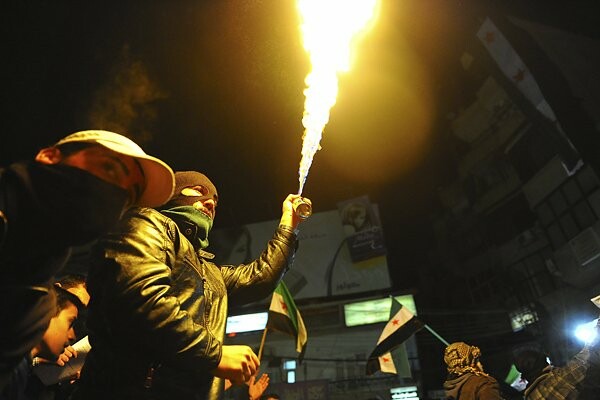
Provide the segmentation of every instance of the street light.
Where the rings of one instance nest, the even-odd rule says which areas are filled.
[[[598,334],[598,330],[597,325],[599,320],[597,319],[584,323],[579,324],[575,329],[574,334],[576,338],[582,342],[587,343],[591,342],[595,339]]]

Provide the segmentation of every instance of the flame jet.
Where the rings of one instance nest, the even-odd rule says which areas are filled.
[[[305,80],[306,87],[304,91],[305,101],[302,123],[304,128],[302,154],[299,170],[299,189],[298,194],[302,194],[304,186],[314,155],[320,148],[320,142],[324,128],[329,120],[330,110],[336,102],[338,90],[338,73],[349,72],[352,58],[352,46],[359,33],[367,31],[370,23],[374,22],[379,6],[379,0],[298,0],[297,6],[301,19],[300,29],[302,34],[304,47],[310,58],[311,69]]]

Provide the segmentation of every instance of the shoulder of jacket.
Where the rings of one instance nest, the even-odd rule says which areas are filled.
[[[127,226],[126,230],[137,229],[145,229],[144,226],[152,226],[161,231],[165,231],[174,235],[177,231],[177,227],[174,221],[158,211],[152,208],[144,207],[133,207],[128,209],[121,219],[120,223]]]
[[[159,211],[155,209],[147,207],[133,207],[128,209],[124,217],[125,218],[129,217],[129,218],[133,219],[137,218],[142,219],[146,219],[162,223],[175,223],[169,218],[163,214]]]

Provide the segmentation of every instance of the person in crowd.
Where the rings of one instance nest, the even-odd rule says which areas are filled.
[[[194,171],[177,172],[174,196],[158,210],[150,208],[134,208],[125,215],[115,229],[96,243],[92,250],[88,282],[91,299],[87,319],[91,346],[74,399],[113,398],[194,399],[219,398],[226,378],[234,384],[242,384],[256,374],[260,362],[248,345],[223,345],[228,304],[240,305],[260,300],[271,294],[291,263],[296,245],[296,230],[301,220],[294,212],[292,202],[300,196],[291,194],[284,200],[279,226],[263,252],[256,260],[240,265],[217,265],[210,261],[214,256],[206,251],[219,197],[216,187],[204,174]]]
[[[85,318],[86,312],[86,308],[89,304],[90,296],[87,290],[86,279],[84,275],[71,273],[64,275],[57,279],[55,285],[63,289],[76,296],[80,301],[83,307],[79,307],[78,312],[78,317],[73,326],[75,337],[74,341],[82,340],[82,343],[78,343],[73,346],[68,345],[56,361],[52,361],[37,357],[33,359],[33,369],[34,375],[28,383],[38,385],[39,400],[49,400],[54,399],[58,400],[67,399],[72,391],[78,379],[80,371],[71,361],[74,356],[81,363],[85,362],[86,353]],[[56,367],[50,368],[51,364]]]
[[[444,353],[444,361],[447,367],[448,376],[443,385],[448,400],[495,400],[502,399],[498,383],[496,379],[484,372],[482,364],[480,360],[481,352],[477,346],[472,346],[462,342],[455,342],[446,347]]]
[[[78,311],[83,305],[77,296],[57,286],[50,286],[49,290],[54,292],[55,300],[55,311],[41,339],[13,370],[5,386],[0,395],[1,400],[10,400],[39,399],[44,388],[38,380],[33,380],[33,369],[35,364],[33,360],[40,358],[54,362],[59,362],[60,357],[75,338],[73,325],[78,316]],[[76,357],[71,348],[68,352],[70,357]]]
[[[162,161],[145,153],[137,144],[124,136],[112,132],[92,130],[74,133],[39,151],[33,160],[17,162],[0,169],[0,305],[0,391],[4,387],[14,367],[40,340],[54,314],[55,300],[50,289],[53,278],[66,262],[71,247],[93,241],[106,232],[116,223],[126,209],[133,205],[158,206],[170,199],[174,185],[174,175],[170,167]]]
[[[89,305],[90,296],[87,290],[86,281],[86,276],[79,274],[69,274],[61,276],[55,283],[55,286],[65,290],[78,298],[80,303],[82,306],[78,308],[78,317],[74,323],[73,328],[76,340],[81,339],[83,328],[78,329],[77,325],[84,325],[83,317],[85,313],[85,308]],[[66,346],[64,352],[60,355],[56,361],[56,365],[63,366],[69,362],[70,358],[75,354],[71,346]],[[33,361],[34,364],[41,364],[54,362],[37,356]]]
[[[590,400],[600,398],[600,318],[596,327],[597,333],[595,339],[587,343],[582,350],[573,357],[566,365],[559,367],[552,365],[547,354],[539,349],[527,349],[518,352],[515,357],[515,366],[521,373],[523,378],[528,382],[524,395],[525,400],[564,400],[569,399]]]
[[[87,331],[85,322],[87,315],[87,307],[90,300],[90,296],[87,290],[87,276],[77,273],[68,273],[57,278],[55,284],[77,296],[81,301],[85,307],[79,310],[80,312],[74,327],[77,338],[78,341],[87,335]]]

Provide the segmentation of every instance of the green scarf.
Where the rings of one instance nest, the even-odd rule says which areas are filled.
[[[161,212],[175,221],[181,231],[190,241],[196,249],[205,249],[209,246],[208,236],[213,224],[213,220],[205,214],[192,206],[179,206],[163,210]]]

